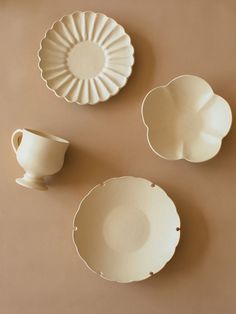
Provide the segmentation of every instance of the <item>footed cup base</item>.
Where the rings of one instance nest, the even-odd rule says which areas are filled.
[[[17,184],[18,184],[27,188],[41,190],[47,190],[48,188],[45,184],[44,179],[42,178],[37,178],[31,177],[27,175],[23,175],[25,176],[21,178],[18,178],[15,180]]]

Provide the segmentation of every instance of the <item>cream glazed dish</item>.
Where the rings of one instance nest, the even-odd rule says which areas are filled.
[[[110,179],[96,186],[84,197],[74,218],[73,239],[78,253],[87,266],[93,271],[105,279],[122,283],[143,280],[153,275],[161,270],[172,257],[180,238],[180,219],[175,206],[164,190],[146,179],[133,177],[122,177]]]
[[[104,14],[91,12],[78,12],[64,16],[58,21],[54,23],[41,42],[40,49],[38,53],[39,59],[39,67],[41,71],[41,75],[49,89],[55,92],[58,97],[62,97],[69,102],[75,102],[79,104],[95,104],[102,101],[105,101],[113,95],[117,94],[120,89],[126,84],[128,78],[131,74],[134,61],[134,50],[129,35],[125,32],[124,28],[113,19],[108,17]]]
[[[219,151],[221,147],[222,141],[229,131],[232,123],[232,115],[230,107],[226,100],[215,94],[209,84],[203,79],[199,77],[191,75],[182,75],[172,80],[166,85],[155,88],[148,93],[144,99],[142,105],[142,115],[143,121],[147,129],[147,137],[149,145],[154,152],[161,157],[170,160],[184,159],[191,162],[202,162],[213,158]]]

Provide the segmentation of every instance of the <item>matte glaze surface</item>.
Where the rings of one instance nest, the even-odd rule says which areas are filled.
[[[110,96],[114,95],[126,84],[127,80],[131,73],[134,60],[133,54],[134,50],[129,37],[125,32],[124,28],[113,19],[108,17],[104,14],[91,12],[82,12],[78,11],[70,15],[66,15],[60,20],[54,23],[52,27],[46,34],[41,43],[41,48],[39,52],[40,61],[39,66],[41,70],[43,79],[46,81],[48,87],[58,96],[64,97],[68,102],[76,102],[79,104],[95,104],[101,101],[107,100]]]
[[[146,179],[131,177],[112,178],[93,188],[85,197],[81,203],[74,220],[74,231],[73,236],[78,252],[87,265],[91,269],[106,279],[123,283],[142,280],[147,278],[161,270],[174,254],[180,235],[180,220],[175,206],[173,202],[162,189]]]
[[[143,98],[152,88],[168,83],[171,79],[185,73],[192,73],[206,79],[214,89],[215,93],[226,99],[231,107],[234,121],[236,110],[235,73],[236,30],[236,0],[125,0],[49,0],[34,1],[30,0],[0,0],[1,48],[1,79],[0,150],[1,154],[0,171],[0,195],[1,199],[0,214],[0,312],[6,314],[220,314],[235,314],[235,268],[236,208],[235,193],[236,171],[236,124],[233,120],[232,129],[223,141],[220,153],[207,162],[195,164],[182,161],[167,161],[155,155],[149,147],[146,137],[146,128],[142,121],[140,107]],[[125,284],[107,281],[92,273],[78,256],[72,238],[72,224],[75,213],[82,198],[90,189],[112,177],[120,177],[125,175],[144,177],[162,187],[174,201],[181,218],[181,239],[174,256],[158,274],[142,281]],[[89,10],[103,12],[125,27],[135,49],[135,65],[127,85],[114,97],[103,103],[94,106],[70,104],[47,89],[39,74],[37,53],[42,36],[47,27],[64,15],[77,10]],[[43,193],[19,187],[13,179],[22,176],[23,171],[17,162],[9,141],[12,131],[23,126],[46,131],[70,140],[70,146],[67,152],[63,169],[57,174],[50,177],[48,192]]]
[[[13,149],[16,154],[17,160],[18,162],[25,171],[24,177],[16,179],[16,181],[18,184],[28,188],[40,190],[47,190],[48,188],[45,182],[44,177],[57,173],[62,168],[64,161],[64,156],[69,145],[68,141],[53,135],[39,131],[28,129],[19,129],[13,132],[11,140]]]
[[[183,75],[172,80],[168,85],[155,88],[148,93],[143,102],[142,107],[142,114],[143,120],[147,128],[147,136],[148,142],[153,151],[161,157],[171,160],[185,159],[192,162],[200,162],[208,160],[212,158],[219,152],[223,137],[227,135],[231,126],[232,118],[231,110],[229,104],[221,97],[215,94],[212,89],[206,81],[199,77],[191,75]]]

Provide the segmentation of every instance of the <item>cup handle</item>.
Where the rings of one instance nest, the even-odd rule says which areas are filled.
[[[11,142],[14,152],[16,153],[21,141],[23,131],[22,129],[18,129],[14,131],[11,138]]]

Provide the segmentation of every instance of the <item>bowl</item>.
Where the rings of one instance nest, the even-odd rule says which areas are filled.
[[[211,159],[219,152],[222,143],[222,139],[226,136],[230,129],[232,121],[232,116],[230,107],[226,100],[215,94],[209,84],[203,79],[199,77],[191,75],[182,75],[170,81],[167,85],[154,88],[145,97],[142,104],[142,115],[143,121],[147,128],[147,136],[148,142],[152,150],[159,156],[168,160],[173,160],[184,159],[191,162],[202,162]]]
[[[74,220],[73,239],[80,257],[90,269],[105,279],[122,283],[126,283],[145,279],[160,271],[171,258],[179,241],[180,235],[180,220],[174,203],[160,187],[145,179],[133,177],[123,177],[109,179],[103,183],[96,186],[84,197],[75,216]]]

